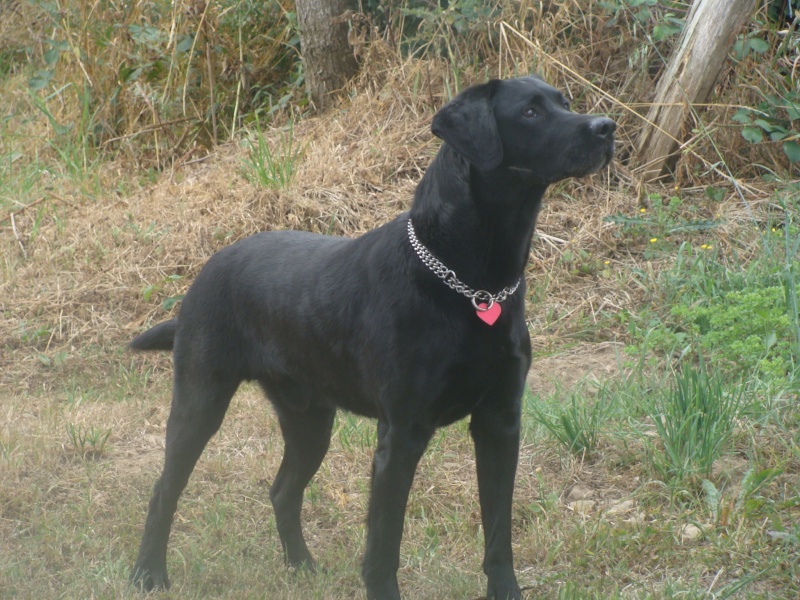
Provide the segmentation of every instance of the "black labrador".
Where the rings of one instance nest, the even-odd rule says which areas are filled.
[[[378,443],[373,462],[363,574],[369,600],[400,600],[396,575],[407,499],[417,465],[434,431],[469,415],[475,450],[485,548],[483,569],[488,578],[488,599],[517,600],[522,596],[514,573],[511,540],[511,507],[519,445],[521,398],[532,356],[524,312],[524,270],[545,187],[564,178],[587,175],[607,166],[613,156],[616,122],[604,117],[572,113],[563,94],[533,76],[493,81],[466,89],[434,115],[431,131],[445,142],[417,187],[411,211],[355,239],[286,231],[261,233],[235,243],[212,256],[186,294],[178,318],[161,323],[132,340],[131,349],[174,351],[174,389],[166,436],[166,455],[162,475],[155,485],[132,580],[143,589],[167,586],[166,550],[177,502],[205,445],[220,426],[234,392],[243,380],[258,380],[277,413],[285,445],[282,462],[270,491],[278,531],[288,564],[313,568],[314,562],[303,537],[301,519],[302,494],[327,452],[337,408],[377,419]]]

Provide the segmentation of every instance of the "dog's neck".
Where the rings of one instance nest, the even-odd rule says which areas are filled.
[[[445,143],[418,185],[411,211],[411,216],[420,241],[464,282],[473,287],[494,293],[518,280],[523,274],[537,217],[546,185],[530,182],[526,172],[501,167],[488,174],[470,165]]]

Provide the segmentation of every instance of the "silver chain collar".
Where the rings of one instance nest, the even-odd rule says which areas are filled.
[[[506,287],[495,295],[483,290],[475,290],[459,280],[454,271],[448,268],[427,249],[417,238],[411,219],[409,217],[407,226],[409,240],[413,249],[424,264],[450,288],[470,299],[474,308],[482,312],[490,309],[494,304],[505,301],[510,295],[514,294],[521,282],[521,278],[514,284]],[[480,307],[479,304],[486,304]]]

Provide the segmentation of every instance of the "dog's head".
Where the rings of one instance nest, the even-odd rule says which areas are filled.
[[[507,80],[494,80],[465,89],[435,114],[432,124],[432,132],[442,139],[470,163],[482,171],[503,168],[518,171],[537,183],[548,184],[570,177],[587,175],[605,167],[613,158],[615,122],[607,117],[572,113],[564,95],[535,76]]]

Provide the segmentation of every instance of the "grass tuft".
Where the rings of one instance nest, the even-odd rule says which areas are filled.
[[[702,362],[698,367],[686,363],[674,375],[672,383],[667,390],[655,392],[650,415],[662,447],[651,451],[650,460],[656,475],[665,481],[681,483],[690,478],[706,478],[710,476],[714,463],[728,448],[740,415],[744,408],[745,389],[743,385],[729,386],[724,378],[717,373],[709,374]]]
[[[293,124],[290,120],[288,125],[278,132],[278,139],[273,150],[266,140],[257,113],[255,119],[256,128],[254,133],[255,141],[245,140],[244,145],[248,148],[249,152],[243,163],[243,174],[248,181],[257,186],[273,189],[286,189],[291,185],[304,152],[303,147],[295,142]]]

